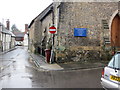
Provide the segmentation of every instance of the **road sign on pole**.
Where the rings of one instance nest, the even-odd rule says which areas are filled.
[[[49,28],[49,31],[52,35],[52,48],[51,52],[50,63],[52,64],[54,61],[54,34],[56,31],[56,27],[52,26]]]
[[[56,31],[56,27],[52,26],[49,28],[49,32],[52,34],[54,34]]]

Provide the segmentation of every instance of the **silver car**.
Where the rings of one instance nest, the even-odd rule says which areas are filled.
[[[120,52],[117,52],[112,58],[108,64],[103,70],[102,73],[101,82],[101,84],[105,90],[106,89],[110,90],[108,89],[113,90],[120,90]]]

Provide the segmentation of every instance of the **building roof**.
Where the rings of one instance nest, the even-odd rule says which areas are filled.
[[[25,33],[20,31],[17,29],[13,30],[12,32],[15,36],[16,37],[24,37],[24,35]]]
[[[21,30],[16,29],[11,31],[15,34],[15,35],[23,32],[19,31]]]
[[[2,27],[2,31],[0,31],[1,32],[5,34],[8,34],[12,36],[12,37],[16,37],[15,36],[12,32],[13,31],[7,30],[4,26],[3,24]]]
[[[40,17],[40,21],[46,17],[53,9],[53,3],[51,4],[44,10],[36,17],[33,19],[28,27],[29,29],[31,27],[34,22],[36,18]]]
[[[6,29],[5,29],[0,32],[11,35],[13,37],[15,37],[15,35],[10,31]]]
[[[7,34],[11,35],[11,31],[6,29],[3,25],[3,28],[1,32]]]
[[[24,35],[24,32],[20,33],[14,35],[17,37],[24,37],[25,33]]]
[[[10,31],[6,29],[5,29],[0,32],[11,35]]]

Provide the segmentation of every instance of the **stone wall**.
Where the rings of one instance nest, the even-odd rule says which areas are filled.
[[[52,35],[49,31],[49,29],[53,24],[52,17],[53,19],[52,14],[52,12],[48,14],[41,22],[42,28],[41,26],[42,32],[42,37],[45,37],[44,44],[45,42],[44,47],[44,49],[49,48],[48,46],[51,45],[52,45],[51,39]],[[49,44],[50,45],[48,45],[48,44]]]
[[[56,37],[58,38],[56,42],[58,43],[56,47],[56,56],[59,62],[59,58],[62,60],[66,60],[70,57],[72,61],[72,58],[78,58],[76,61],[81,60],[80,58],[85,59],[88,57],[90,58],[88,59],[95,59],[96,57],[100,60],[102,56],[101,57],[101,53],[104,51],[102,49],[104,41],[103,42],[104,37],[108,37],[106,38],[110,39],[110,32],[109,28],[107,29],[103,29],[102,20],[106,20],[108,24],[113,14],[118,8],[118,3],[116,2],[65,2],[60,5],[59,20],[59,22],[58,33]],[[87,37],[74,37],[74,28],[86,28],[88,29],[87,33]],[[81,47],[82,45],[82,49],[77,49],[73,47]],[[95,49],[96,47],[98,48],[99,46],[99,49]],[[86,47],[89,49],[87,49],[83,48]],[[80,52],[81,54],[76,54]],[[69,48],[73,48],[72,50]],[[92,47],[94,48],[90,49]],[[70,60],[69,58],[68,61]],[[62,52],[62,56],[61,54]],[[73,54],[75,55],[72,55]]]
[[[45,53],[43,52],[47,47],[46,48],[47,44],[47,43],[51,37],[51,34],[49,32],[49,28],[52,24],[52,14],[50,13],[46,16],[45,17],[45,18],[41,20],[39,19],[41,19],[41,15],[40,15],[36,18],[35,18],[34,22],[31,27],[30,30],[30,43],[29,48],[30,48],[32,52],[37,53],[39,52],[40,55],[42,52]],[[43,47],[44,50],[42,51],[41,51]]]
[[[41,28],[41,23],[39,19],[39,17],[35,20],[34,24],[35,22],[35,26],[34,31],[35,29],[34,36],[34,40],[35,38],[34,42],[36,43],[40,43],[41,36],[40,38],[41,34],[40,26]]]
[[[34,53],[34,49],[35,51],[34,46],[34,25],[36,24],[33,24],[30,29],[29,32],[29,46],[28,44],[29,50],[33,53]]]

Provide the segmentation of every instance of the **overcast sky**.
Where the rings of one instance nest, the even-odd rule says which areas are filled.
[[[9,19],[11,24],[9,25],[13,26],[11,25],[16,24],[17,28],[21,30],[25,29],[24,28],[24,24],[29,24],[32,20],[33,19],[39,14],[49,5],[54,1],[52,0],[0,0],[0,22],[4,22],[5,25],[6,20]]]

